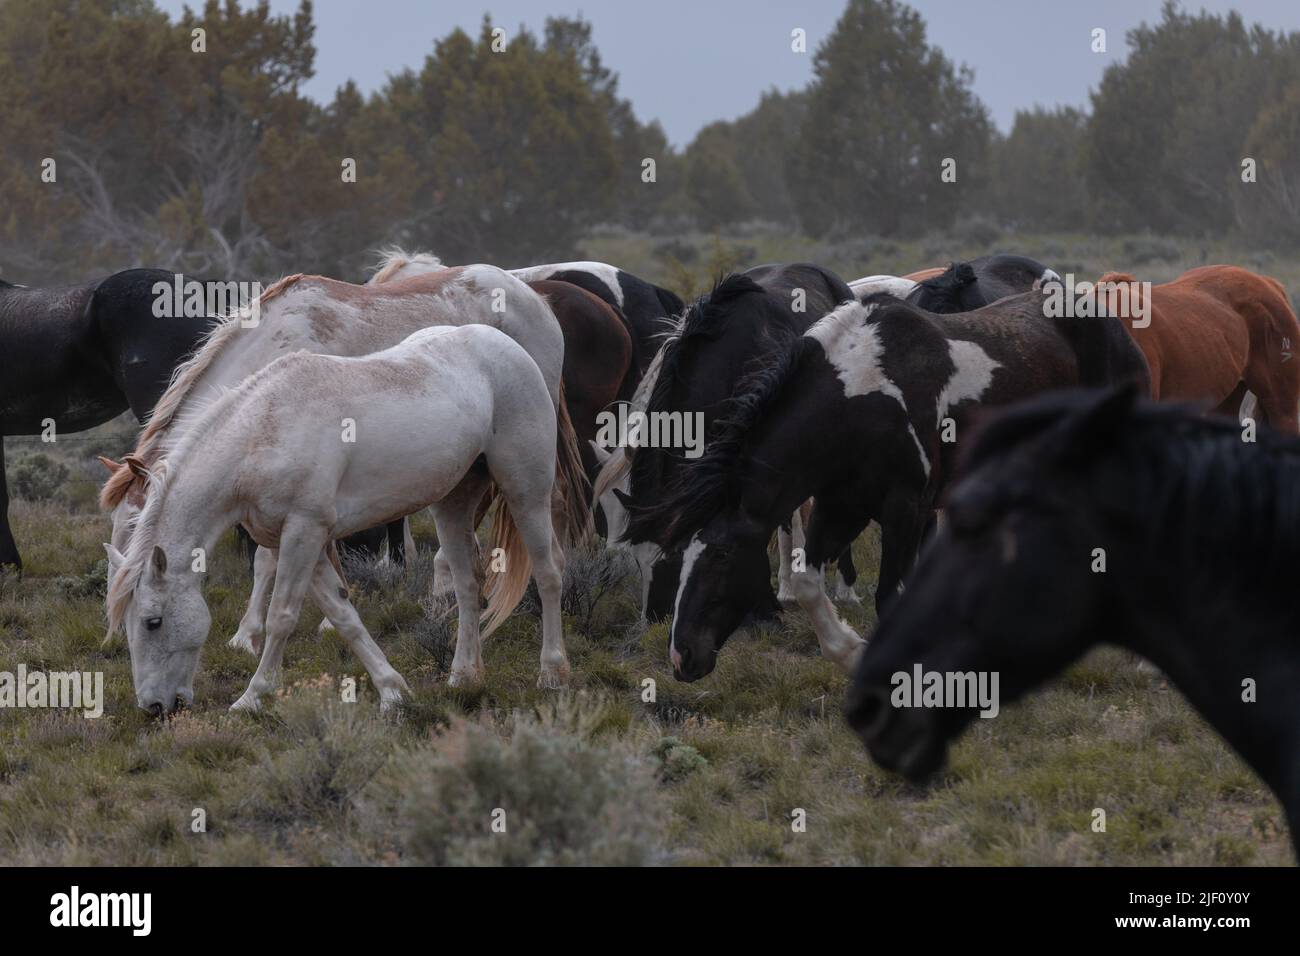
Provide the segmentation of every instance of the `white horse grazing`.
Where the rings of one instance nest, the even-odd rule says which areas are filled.
[[[377,288],[300,275],[291,276],[269,287],[258,300],[255,323],[247,310],[231,316],[218,326],[191,360],[179,367],[139,439],[135,451],[120,464],[104,461],[115,470],[100,494],[101,507],[113,510],[112,545],[125,552],[145,494],[151,468],[184,436],[191,421],[226,388],[233,387],[280,356],[299,349],[318,354],[353,356],[365,355],[397,344],[413,331],[430,326],[488,325],[502,330],[525,349],[541,371],[553,409],[557,409],[560,448],[572,451],[561,455],[556,480],[557,497],[565,502],[575,498],[570,489],[586,483],[571,426],[559,400],[564,349],[562,332],[546,301],[520,280],[498,268],[482,264],[441,270],[433,259],[434,271]],[[231,644],[254,652],[265,631],[265,599],[274,576],[275,556],[260,552],[256,559],[253,599]],[[565,522],[566,532],[578,522],[575,517]]]
[[[194,677],[210,622],[199,574],[191,570],[195,549],[211,549],[220,535],[237,521],[278,558],[267,633],[256,674],[232,709],[254,709],[275,684],[285,645],[308,592],[367,668],[385,706],[400,699],[406,685],[365,630],[340,577],[332,540],[432,505],[452,569],[460,620],[450,682],[457,685],[482,678],[479,589],[473,557],[474,511],[490,482],[504,501],[498,512],[506,545],[506,570],[483,615],[487,635],[512,612],[533,575],[543,605],[540,686],[562,686],[569,678],[559,606],[563,557],[551,523],[551,496],[556,464],[555,413],[546,382],[527,351],[490,326],[424,329],[386,350],[359,359],[296,353],[280,358],[213,402],[157,464],[126,555],[106,543],[111,566],[107,603],[111,625],[126,629],[138,704],[156,715],[192,701]],[[350,436],[340,422],[355,422]]]

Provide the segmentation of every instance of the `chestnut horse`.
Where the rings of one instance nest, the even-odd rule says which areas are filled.
[[[1149,304],[1141,301],[1141,287],[1131,275],[1115,272],[1104,274],[1097,283],[1131,284],[1129,312],[1145,315],[1144,321],[1125,323],[1147,359],[1151,374],[1151,397],[1160,400],[1179,400],[1211,405],[1217,412],[1235,416],[1248,389],[1257,397],[1258,418],[1277,429],[1291,433],[1300,432],[1300,363],[1293,361],[1295,348],[1300,345],[1300,327],[1283,288],[1276,280],[1233,266],[1216,265],[1192,269],[1173,281],[1151,287]],[[1137,308],[1131,300],[1134,294],[1150,313]]]

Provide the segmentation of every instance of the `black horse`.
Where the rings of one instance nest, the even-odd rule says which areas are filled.
[[[168,384],[174,367],[188,356],[214,323],[206,317],[156,317],[154,284],[172,286],[175,274],[152,269],[132,269],[78,285],[59,288],[27,288],[0,281],[0,349],[4,366],[0,381],[0,566],[23,567],[8,521],[8,494],[4,473],[3,436],[40,434],[52,419],[56,436],[95,427],[130,409],[139,421],[145,419]]]
[[[891,705],[892,675],[901,671],[998,673],[1002,703],[1019,698],[1103,641],[1130,649],[1153,661],[1270,786],[1285,808],[1294,845],[1300,854],[1300,606],[1295,597],[1295,573],[1300,564],[1300,441],[1265,431],[1246,443],[1237,423],[1206,419],[1196,411],[1138,400],[1136,388],[1050,395],[1000,415],[977,436],[948,499],[946,525],[923,555],[904,595],[883,619],[862,659],[846,699],[846,716],[879,764],[919,780],[942,765],[949,744],[974,714],[967,708],[897,708]],[[1092,570],[1099,547],[1107,559],[1105,574]]]
[[[1038,261],[1024,256],[1000,254],[978,257],[968,262],[952,263],[941,275],[921,281],[907,297],[908,302],[924,310],[934,313],[950,314],[975,310],[1008,296],[1032,290],[1052,281],[1060,282],[1059,275]]]
[[[844,280],[818,265],[798,263],[762,265],[721,279],[712,290],[687,308],[675,333],[665,342],[659,368],[646,408],[647,415],[667,413],[701,414],[705,425],[705,447],[712,441],[711,431],[738,383],[749,372],[766,364],[780,341],[804,330],[837,305],[853,298]],[[687,459],[676,449],[640,447],[632,457],[629,493],[621,497],[630,514],[625,539],[634,544],[650,542],[663,546],[664,557],[654,564],[645,612],[648,619],[664,618],[671,610],[680,568],[681,554],[661,541],[665,515],[658,503]],[[767,616],[780,609],[768,582],[764,599],[749,608]],[[851,584],[854,572],[850,561],[845,579]]]
[[[801,336],[792,337],[782,354],[742,383],[703,457],[682,469],[669,493],[638,517],[658,529],[662,547],[683,547],[686,554],[670,637],[677,677],[695,680],[713,670],[718,651],[756,599],[766,567],[764,549],[773,528],[803,500],[815,500],[804,546],[806,572],[794,576],[796,598],[809,614],[826,656],[848,667],[861,641],[835,614],[822,586],[821,567],[842,553],[872,520],[882,527],[882,561],[876,596],[877,613],[884,612],[911,566],[972,415],[980,406],[1005,404],[1062,386],[1147,379],[1146,362],[1118,319],[1091,319],[1076,326],[1043,316],[1041,292],[1029,292],[974,312],[947,316],[927,314],[889,295],[870,295],[836,309]]]

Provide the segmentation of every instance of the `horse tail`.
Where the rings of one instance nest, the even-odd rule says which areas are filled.
[[[494,483],[492,493],[494,511],[491,536],[492,554],[504,560],[504,570],[491,575],[486,587],[487,605],[481,616],[483,627],[481,639],[486,639],[507,619],[522,599],[532,572],[531,559],[500,486]]]
[[[564,382],[561,380],[557,422],[557,455],[555,489],[559,499],[560,517],[558,536],[566,550],[587,541],[594,532],[590,502],[590,484],[581,458],[576,433],[568,410]]]
[[[598,501],[627,475],[631,468],[631,456],[627,447],[616,447],[602,466],[597,475],[593,491],[593,501]]]

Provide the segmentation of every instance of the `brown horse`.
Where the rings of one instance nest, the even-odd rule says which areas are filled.
[[[1259,419],[1282,431],[1300,432],[1300,361],[1294,361],[1294,351],[1300,344],[1300,326],[1282,286],[1276,280],[1233,266],[1216,265],[1192,269],[1173,281],[1150,287],[1150,303],[1142,301],[1141,287],[1131,275],[1115,272],[1104,274],[1097,283],[1130,284],[1129,316],[1144,315],[1144,321],[1124,323],[1146,357],[1150,368],[1152,398],[1208,403],[1216,412],[1236,416],[1247,390],[1256,395]]]
[[[598,433],[597,416],[616,401],[629,399],[633,349],[627,324],[612,306],[577,285],[557,280],[541,280],[526,283],[548,301],[561,327],[565,345],[562,375],[566,401],[584,466],[589,477],[594,477],[600,466],[590,445]]]

